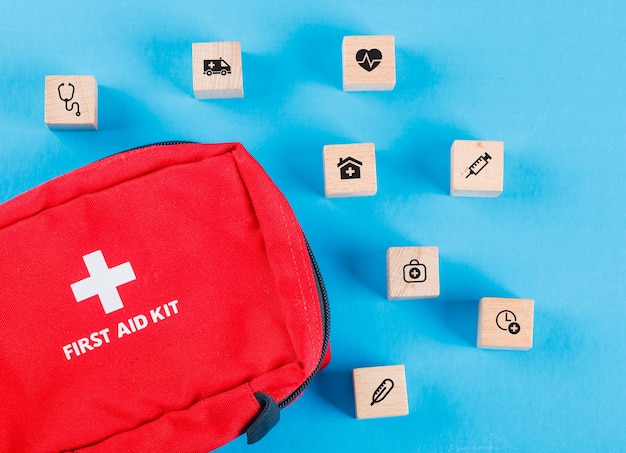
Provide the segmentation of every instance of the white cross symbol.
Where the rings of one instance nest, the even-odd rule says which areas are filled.
[[[210,69],[213,69],[215,66],[215,64],[212,60],[208,65]]]
[[[106,315],[124,307],[118,291],[117,287],[137,279],[129,261],[109,269],[102,253],[103,252],[99,250],[82,257],[91,277],[89,277],[70,285],[77,302],[81,302],[94,296],[98,296]]]
[[[348,166],[346,170],[346,174],[350,177],[355,173],[355,170],[351,167],[353,166]]]

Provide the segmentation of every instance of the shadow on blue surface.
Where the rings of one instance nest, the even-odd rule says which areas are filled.
[[[483,297],[516,297],[511,292],[499,285],[494,281],[468,264],[455,262],[440,257],[441,295],[437,302],[430,306],[430,311],[448,331],[448,335],[440,340],[447,342],[456,343],[460,341],[466,345],[474,347],[476,343],[478,312],[478,301]]]
[[[316,377],[313,382],[312,388],[316,394],[338,409],[346,415],[350,417],[355,417],[354,406],[353,387],[351,370],[340,371],[336,371],[325,369]]]

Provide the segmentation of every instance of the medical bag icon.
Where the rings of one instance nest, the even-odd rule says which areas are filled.
[[[418,260],[414,259],[407,264],[403,267],[403,271],[404,281],[408,283],[417,283],[426,281],[426,265],[420,264]]]

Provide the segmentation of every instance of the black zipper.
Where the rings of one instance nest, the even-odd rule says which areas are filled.
[[[144,145],[116,152],[108,156],[99,159],[94,162],[99,162],[118,155],[150,147],[157,146],[163,146],[185,144],[196,144],[199,142],[187,141],[166,141],[162,142],[158,142],[146,145]]]
[[[313,270],[320,301],[324,334],[322,349],[318,363],[311,375],[293,392],[285,399],[278,403],[279,409],[283,409],[289,405],[304,392],[312,380],[319,372],[327,352],[329,344],[330,334],[330,311],[327,292],[316,260],[313,254],[312,250],[308,241],[305,236],[305,241],[307,249],[311,262]]]
[[[112,157],[122,154],[154,146],[163,146],[185,144],[196,144],[199,142],[185,141],[163,141],[165,142],[160,142],[144,145],[121,151],[116,152],[112,154],[101,158],[94,161],[93,163],[100,162]]]
[[[165,141],[163,142],[159,142],[140,146],[129,149],[116,153],[117,154],[133,151],[137,150],[154,146],[167,146],[171,145],[188,144],[196,144],[199,142],[187,141]]]

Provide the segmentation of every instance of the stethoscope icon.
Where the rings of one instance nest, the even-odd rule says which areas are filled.
[[[62,88],[66,83],[61,83],[58,87],[58,93],[61,100],[65,102],[65,107],[68,112],[73,111],[75,105],[77,110],[76,112],[76,116],[80,116],[80,110],[79,103],[75,101],[70,104],[74,96],[75,91],[75,87],[72,83],[68,83],[68,86],[71,90],[71,95],[64,97],[62,92]],[[65,93],[68,94],[70,93]]]

